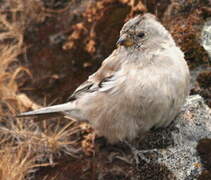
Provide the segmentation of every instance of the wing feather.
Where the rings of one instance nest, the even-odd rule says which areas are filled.
[[[115,84],[111,81],[114,81],[114,75],[111,76],[107,77],[106,77],[100,81],[100,82],[96,84],[97,83],[93,84],[95,83],[88,81],[85,82],[75,90],[73,94],[68,98],[68,101],[73,101],[77,99],[82,96],[86,93],[90,93],[98,91],[107,91],[113,87],[114,85]]]

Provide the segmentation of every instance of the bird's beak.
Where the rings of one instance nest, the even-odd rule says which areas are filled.
[[[116,44],[117,45],[128,47],[132,46],[134,43],[132,39],[130,38],[125,34],[123,34],[119,39]]]

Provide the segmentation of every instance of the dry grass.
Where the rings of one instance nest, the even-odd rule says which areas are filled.
[[[46,165],[54,164],[54,156],[59,157],[58,155],[67,154],[73,156],[75,156],[80,149],[80,147],[76,147],[81,128],[72,121],[61,119],[54,119],[49,121],[35,122],[30,119],[19,119],[15,118],[15,114],[26,109],[35,109],[39,107],[24,94],[19,94],[17,80],[23,72],[25,73],[32,77],[32,76],[29,70],[21,65],[19,61],[20,55],[24,53],[27,49],[24,45],[24,33],[31,23],[42,22],[48,14],[45,10],[41,1],[37,0],[8,0],[0,4],[0,136],[1,140],[0,145],[0,180],[21,180],[28,179],[29,175],[33,174],[34,168]]]
[[[77,143],[77,139],[74,137],[77,137],[77,133],[81,130],[79,126],[75,126],[73,121],[66,122],[58,120],[59,119],[54,120],[50,120],[50,122],[46,122],[36,123],[32,121],[21,119],[23,120],[15,119],[16,120],[11,122],[9,127],[0,127],[0,133],[3,137],[7,137],[11,141],[15,142],[19,144],[25,144],[35,153],[43,156],[42,161],[49,161],[52,165],[54,154],[57,158],[64,153],[75,157],[77,153],[80,149],[75,146]]]
[[[37,155],[33,154],[28,148],[29,147],[24,145],[15,147],[10,145],[7,145],[4,149],[0,151],[0,180],[23,180],[33,172],[35,167],[36,167],[35,162],[38,158]]]

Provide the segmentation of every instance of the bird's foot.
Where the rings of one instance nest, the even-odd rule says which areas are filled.
[[[130,149],[133,155],[134,161],[135,159],[135,164],[138,165],[139,165],[141,161],[143,161],[148,164],[149,163],[152,161],[152,157],[151,159],[150,156],[151,154],[155,154],[156,153],[157,155],[157,151],[158,150],[154,149],[140,150],[135,147],[135,146],[130,143],[126,141],[127,142],[125,142]]]

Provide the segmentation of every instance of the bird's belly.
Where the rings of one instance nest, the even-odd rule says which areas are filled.
[[[126,139],[131,140],[140,135],[140,138],[148,131],[153,127],[158,127],[168,125],[174,118],[178,112],[180,106],[171,101],[167,102],[166,100],[158,102],[151,100],[147,102],[147,104],[144,108],[142,104],[138,104],[141,106],[137,107],[136,105],[132,104],[125,98],[123,98],[124,101],[119,102],[117,99],[110,102],[110,105],[106,104],[106,103],[101,106],[97,107],[93,109],[93,113],[89,115],[90,117],[90,122],[98,135],[106,137],[110,143],[115,143],[119,141],[122,141]],[[115,107],[115,103],[119,103],[119,105],[116,106]]]

